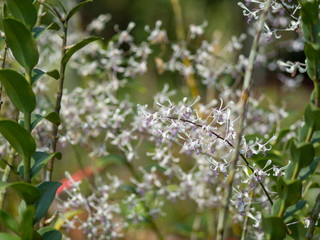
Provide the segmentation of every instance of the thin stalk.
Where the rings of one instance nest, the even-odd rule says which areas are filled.
[[[31,156],[24,156],[24,181],[27,182],[31,182]],[[25,112],[24,115],[24,125],[25,129],[29,132],[31,132],[31,112]],[[31,69],[30,69],[25,72],[25,77],[28,83],[31,84]]]
[[[8,180],[10,176],[11,171],[11,167],[13,164],[15,157],[15,151],[12,147],[11,150],[7,164],[5,168],[4,173],[1,180],[3,182],[8,182]],[[2,188],[4,189],[0,189],[0,209],[2,209],[4,205],[6,192],[6,188]]]
[[[295,167],[291,180],[295,180],[297,177],[299,173],[300,167],[298,162],[297,164],[296,162]]]
[[[1,68],[2,70],[5,66],[6,57],[7,53],[8,46],[6,41],[5,40],[4,47],[2,55],[2,61]],[[2,93],[3,89],[2,82],[0,82],[0,110],[1,112],[2,104],[3,104],[2,97]]]
[[[176,32],[177,38],[182,44],[185,39],[185,33],[183,23],[183,19],[181,7],[179,0],[170,0],[173,10],[175,19],[176,27]],[[193,99],[195,99],[198,97],[199,93],[195,79],[193,74],[191,73],[189,74],[188,74],[186,78],[187,84],[191,92]],[[184,58],[183,64],[188,68],[191,64],[190,59],[186,58],[185,60]]]
[[[230,200],[232,196],[232,190],[234,178],[236,171],[237,162],[239,158],[239,153],[242,136],[247,110],[247,104],[249,96],[250,90],[250,84],[252,77],[253,71],[253,67],[257,53],[258,45],[260,39],[261,33],[269,8],[271,4],[271,0],[267,0],[264,9],[257,27],[257,31],[252,45],[249,57],[248,65],[245,74],[242,92],[241,101],[241,111],[235,147],[232,155],[228,178],[227,179],[225,191],[222,201],[222,208],[220,211],[218,223],[217,234],[217,240],[222,240],[225,234],[227,218],[229,209]]]
[[[198,209],[198,212],[197,210],[196,215],[193,223],[191,236],[190,239],[191,240],[197,240],[198,238],[198,234],[200,227],[202,215],[202,211]]]
[[[247,238],[247,234],[248,220],[249,218],[247,214],[245,214],[245,218],[244,220],[243,227],[241,235],[241,240],[246,240]],[[255,192],[251,191],[249,198],[248,209],[250,208],[252,202],[253,194]]]
[[[181,41],[185,39],[185,34],[183,24],[183,20],[181,8],[179,1],[180,0],[171,0],[171,4],[174,12],[174,14],[176,25],[176,31],[177,39]]]
[[[234,149],[235,147],[230,141],[224,138],[215,132],[214,131],[210,131],[211,134],[215,136],[219,139],[226,143],[231,147]],[[245,156],[239,151],[239,155],[246,164],[247,167],[253,172],[256,177],[258,177],[254,169],[249,163]],[[261,187],[263,191],[267,197],[270,204],[271,205],[273,205],[273,201],[271,197],[266,189],[264,185],[261,181],[258,181],[258,182]],[[169,119],[176,120],[180,120],[180,121],[189,123],[197,127],[202,128],[203,126],[199,124],[197,124],[189,120],[185,119],[180,119],[172,117],[169,117]]]
[[[25,156],[24,159],[24,181],[27,182],[31,182],[31,156]],[[24,119],[25,129],[30,132],[31,128],[30,129],[31,123],[31,113],[25,113],[24,115]]]
[[[320,212],[320,193],[319,193],[316,199],[316,202],[311,214],[310,220],[310,224],[308,228],[306,236],[308,240],[312,240],[313,238],[313,234],[315,230],[315,229],[318,219]]]
[[[62,63],[62,59],[66,52],[67,40],[67,36],[68,22],[61,17],[60,20],[63,26],[63,34],[62,39],[61,54],[60,73],[60,77],[58,81],[57,98],[56,97],[55,111],[58,115],[60,113],[62,97],[63,95],[63,89],[64,81],[65,77],[66,63]],[[52,136],[52,152],[56,152],[57,143],[58,139],[58,126],[54,125],[53,127]],[[52,177],[54,161],[53,157],[49,162],[47,166],[47,168],[46,181],[51,181]]]
[[[315,63],[314,66],[314,75],[313,80],[314,84],[315,98],[315,105],[318,109],[319,107],[319,83],[318,74],[317,63]]]
[[[35,25],[37,27],[39,27],[40,26],[42,18],[44,15],[43,11],[44,5],[40,3],[44,3],[46,1],[44,0],[39,0],[40,5],[39,3],[38,17]]]

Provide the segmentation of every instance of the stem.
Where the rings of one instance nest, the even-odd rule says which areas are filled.
[[[190,239],[191,240],[197,240],[198,238],[198,232],[200,228],[202,213],[202,211],[198,209],[196,213],[196,215],[193,223],[191,236]]]
[[[253,172],[256,177],[258,177],[254,169],[249,163],[245,156],[239,151],[239,155],[246,164],[249,169]],[[266,189],[264,185],[261,181],[258,181],[258,182],[261,187],[263,191],[267,197],[270,204],[271,205],[273,205],[273,201],[271,197]],[[214,135],[219,139],[227,143],[230,147],[235,148],[233,144],[228,140],[224,138],[215,132],[211,131],[210,133]],[[203,126],[199,124],[197,124],[189,120],[183,119],[181,117],[181,119],[170,117],[169,118],[169,119],[174,120],[180,120],[180,121],[189,123],[200,128],[204,127]]]
[[[31,156],[25,156],[24,159],[24,178],[25,182],[31,182]],[[31,127],[30,129],[31,123],[31,113],[24,113],[24,119],[25,129],[29,131],[30,133]]]
[[[31,156],[24,156],[24,181],[27,182],[31,182]],[[29,112],[25,112],[24,115],[24,126],[27,131],[31,133],[31,113]],[[25,73],[25,77],[28,83],[31,84],[31,69],[28,69]]]
[[[61,17],[60,20],[63,26],[63,29],[64,33],[62,37],[61,57],[60,70],[60,77],[58,83],[57,95],[55,107],[55,111],[58,115],[60,113],[62,97],[63,95],[63,86],[65,77],[66,63],[62,63],[62,59],[66,52],[67,40],[67,36],[68,22]],[[52,138],[52,153],[56,152],[57,143],[58,139],[57,134],[58,136],[58,126],[54,125],[53,125]],[[54,161],[53,157],[49,162],[47,166],[46,182],[47,181],[51,181],[52,177]]]
[[[243,240],[247,239],[247,234],[248,220],[249,218],[247,214],[245,214],[245,218],[244,220],[243,227],[241,235],[241,240]],[[250,194],[249,199],[248,208],[250,208],[252,202],[253,194],[253,190]]]
[[[320,210],[320,193],[319,193],[316,199],[316,202],[311,214],[310,223],[308,230],[306,234],[307,239],[309,240],[313,239],[313,233],[314,233],[317,222],[319,216]]]
[[[3,181],[1,182],[8,182],[9,176],[10,178],[11,168],[12,167],[15,157],[15,151],[12,147],[11,150],[8,161],[1,180]],[[4,204],[5,200],[6,188],[2,188],[4,189],[0,189],[0,209],[3,209]]]
[[[278,217],[282,218],[284,214],[286,205],[285,206],[285,201],[282,201],[281,204],[280,209],[278,213]]]
[[[176,25],[176,31],[177,39],[181,41],[183,41],[185,38],[185,34],[183,25],[183,21],[181,7],[179,3],[179,0],[171,0],[171,3],[174,13]]]
[[[44,3],[46,1],[44,0],[39,0],[39,4],[40,2],[39,6],[38,15],[37,21],[35,25],[37,27],[39,27],[41,23],[42,17],[44,16],[43,11],[44,5],[40,3]]]
[[[252,45],[249,57],[248,66],[246,70],[244,80],[241,99],[242,103],[241,105],[242,107],[240,118],[236,143],[234,150],[232,154],[231,163],[229,173],[226,184],[226,190],[223,197],[222,202],[222,208],[220,211],[217,232],[217,240],[221,240],[223,239],[226,228],[227,217],[229,209],[229,205],[232,194],[232,190],[234,178],[235,175],[237,162],[239,158],[239,153],[242,136],[247,110],[247,104],[249,96],[251,78],[252,80],[253,67],[257,53],[258,44],[260,39],[261,33],[268,11],[271,4],[271,0],[267,0],[264,9],[257,27],[257,31]]]
[[[295,180],[297,177],[299,173],[299,163],[295,164],[295,167],[291,180]]]
[[[176,32],[177,38],[182,44],[185,39],[185,34],[183,24],[183,20],[181,7],[179,1],[180,0],[170,0],[173,10],[175,19],[176,27]],[[195,99],[198,97],[199,93],[195,79],[193,74],[191,73],[189,74],[188,74],[186,78],[187,84],[191,92],[193,99]],[[191,64],[190,59],[186,58],[185,60],[184,58],[183,64],[188,68]]]
[[[6,57],[7,53],[8,46],[6,41],[5,40],[4,47],[2,55],[2,61],[1,68],[2,70],[5,66]],[[0,110],[1,112],[2,104],[3,104],[2,97],[2,88],[3,90],[2,82],[0,82]]]

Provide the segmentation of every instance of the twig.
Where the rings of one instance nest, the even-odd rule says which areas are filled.
[[[55,112],[59,115],[61,107],[61,103],[63,94],[63,86],[65,77],[66,63],[62,62],[63,57],[66,53],[67,39],[68,21],[63,18],[57,11],[54,7],[53,10],[57,15],[58,16],[63,28],[62,44],[61,49],[61,54],[60,73],[60,77],[58,83],[57,95],[55,107]],[[52,152],[56,152],[57,143],[58,139],[58,126],[54,124],[52,134]],[[52,175],[54,162],[54,158],[52,158],[49,162],[47,168],[46,181],[50,181],[52,179]]]
[[[312,213],[310,219],[310,224],[308,228],[308,230],[306,236],[308,240],[312,240],[313,238],[313,233],[314,233],[317,222],[319,216],[320,210],[320,193],[319,193],[316,199],[316,202],[314,207],[312,211]]]
[[[7,53],[8,45],[6,41],[5,40],[2,56],[2,61],[1,68],[2,70],[5,66],[6,57]],[[3,86],[1,81],[0,84],[0,112],[2,107],[3,102],[2,100],[2,96]]]
[[[198,238],[198,234],[200,227],[201,222],[202,212],[199,208],[196,213],[196,215],[193,223],[191,236],[190,239],[191,240],[197,240]]]
[[[217,240],[222,240],[226,229],[226,224],[229,207],[230,200],[232,196],[232,190],[234,178],[236,172],[236,168],[237,162],[239,158],[240,153],[239,152],[242,136],[247,110],[247,104],[249,96],[250,90],[250,84],[252,77],[253,67],[257,53],[258,45],[260,38],[262,29],[270,6],[272,1],[271,0],[267,0],[259,22],[258,23],[257,30],[251,49],[249,57],[248,66],[246,70],[244,80],[241,99],[242,105],[241,103],[242,109],[240,116],[239,127],[235,145],[233,153],[231,159],[231,163],[227,180],[226,185],[226,189],[223,196],[221,208],[219,216],[218,226],[217,231]]]
[[[240,149],[239,151],[239,155],[249,168],[254,174],[256,178],[258,177],[254,169],[249,163],[244,154],[240,153]],[[219,139],[227,143],[230,147],[235,148],[233,144],[228,140],[224,138],[215,132],[214,131],[210,131],[210,133],[214,135]],[[273,205],[273,201],[265,187],[261,181],[258,181],[258,182],[262,188],[262,189],[267,197],[271,205]],[[171,117],[169,117],[169,119],[174,120],[178,120],[189,123],[197,127],[202,128],[203,126],[199,124],[197,124],[189,120],[184,119],[180,119]]]

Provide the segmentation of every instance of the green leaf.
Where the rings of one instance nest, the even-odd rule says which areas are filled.
[[[37,81],[39,79],[45,74],[45,72],[39,69],[34,69],[32,70],[31,79],[31,85],[34,86],[34,85]]]
[[[281,205],[281,201],[282,202],[280,198],[279,198],[275,200],[272,206],[271,211],[271,216],[277,216],[280,210]]]
[[[48,30],[54,30],[56,31],[60,29],[59,25],[56,23],[54,22],[52,23],[46,27],[34,27],[32,30],[33,36],[35,40],[38,40],[40,36],[46,32]]]
[[[1,209],[0,210],[0,221],[1,225],[7,228],[8,228],[14,232],[14,233],[18,234],[19,230],[19,223],[9,214],[5,211]],[[1,236],[0,238],[1,240]]]
[[[61,122],[61,120],[59,114],[55,112],[51,112],[47,114],[44,117],[45,119],[49,121],[53,124],[57,126],[59,126]]]
[[[294,171],[295,167],[295,163],[291,161],[286,170],[285,169],[285,173],[284,178],[288,180],[290,180],[292,178]]]
[[[80,8],[93,1],[94,0],[86,0],[88,1],[84,1],[78,4],[71,9],[66,18],[67,22],[76,12],[78,12]]]
[[[37,222],[46,214],[55,196],[57,189],[63,184],[59,182],[50,181],[46,181],[48,182],[43,182],[38,185],[37,187],[40,191],[41,195],[40,199],[35,203],[35,208],[36,208],[34,221]]]
[[[32,70],[31,83],[32,87],[42,76],[46,74],[47,75],[55,79],[59,79],[60,75],[58,71],[58,70],[55,69],[50,71],[45,72],[39,69],[34,69]]]
[[[320,59],[320,45],[310,42],[306,42],[304,47],[304,51],[307,58],[307,59],[313,63],[319,63]]]
[[[4,189],[9,187],[13,189],[26,203],[28,205],[35,203],[39,198],[40,197],[40,193],[39,189],[35,187],[29,183],[21,182],[8,183],[4,182],[0,182],[0,189]]]
[[[32,157],[34,160],[34,164],[31,169],[31,178],[32,178],[48,163],[50,159],[55,158],[61,159],[62,156],[61,153],[57,152],[58,153],[51,154],[43,152],[35,152],[33,156]]]
[[[35,151],[36,149],[36,145],[35,141],[29,132],[19,124],[13,121],[9,120],[0,120],[0,131],[4,138],[8,139],[7,140],[16,151],[20,154],[26,157],[31,157]]]
[[[290,237],[291,235],[292,239],[306,239],[307,228],[305,227],[301,221],[301,219],[295,218],[288,223],[288,227],[291,232]],[[294,224],[289,224],[291,223],[293,223]]]
[[[31,70],[37,63],[39,58],[39,54],[38,52],[36,43],[34,39],[30,30],[21,22],[15,19],[11,18],[3,19],[3,24],[4,30],[6,37],[7,42],[14,56],[19,63],[25,68],[27,72],[31,72]]]
[[[315,25],[318,21],[319,7],[319,1],[315,1],[309,2],[311,1],[306,1],[302,2],[300,13],[302,21],[303,22],[308,25],[311,26]]]
[[[37,12],[34,6],[31,1],[27,0],[7,0],[8,7],[14,18],[15,18],[19,20],[31,29],[36,23],[37,19]]]
[[[118,164],[122,165],[126,164],[126,161],[123,156],[122,156],[118,154],[111,154],[109,155],[104,157],[98,160],[97,165],[99,167],[105,167],[111,164]]]
[[[41,229],[37,232],[43,237],[43,240],[60,240],[62,239],[62,235],[57,229],[50,227],[46,227]]]
[[[311,164],[310,164],[306,167],[301,169],[299,173],[299,179],[303,180],[302,181],[306,179],[312,174],[313,174],[317,167],[320,160],[320,157],[315,157]]]
[[[18,109],[24,113],[30,113],[35,109],[36,105],[36,99],[34,94],[30,85],[24,77],[20,74],[13,70],[9,69],[1,69],[0,72],[0,80],[3,85],[4,86],[9,97],[12,102]]]
[[[58,70],[55,69],[47,72],[46,71],[46,75],[47,75],[57,80],[60,78],[60,74]]]
[[[16,236],[10,235],[12,234],[4,233],[0,233],[0,239],[7,240],[20,240],[22,239]]]
[[[262,219],[262,228],[266,235],[266,239],[269,240],[283,240],[286,235],[286,226],[281,218],[276,216],[264,216],[263,214]]]
[[[22,216],[21,224],[22,240],[29,240],[34,239],[33,236],[33,230],[34,232],[33,226],[33,222],[35,211],[35,210],[34,206],[30,205],[29,207],[28,205]]]
[[[304,200],[300,200],[295,204],[293,205],[288,207],[285,212],[284,216],[284,220],[285,219],[290,216],[293,216],[295,213],[303,208],[307,202]]]
[[[306,107],[304,115],[306,123],[309,127],[309,128],[313,128],[314,131],[320,130],[320,120],[319,122],[320,116],[320,108],[318,108],[311,103]]]
[[[305,167],[309,165],[313,161],[315,153],[312,143],[304,143],[298,144],[295,142],[294,141],[291,145],[290,150],[292,161],[297,164],[299,164],[299,167],[300,169]]]
[[[31,117],[31,130],[33,130],[41,121],[41,120],[45,119],[52,123],[53,124],[57,126],[59,126],[61,122],[60,116],[55,112],[51,112],[43,116],[39,114],[32,114]],[[24,121],[21,121],[21,125],[24,126]]]
[[[84,47],[88,44],[92,42],[97,40],[101,40],[103,38],[99,37],[94,37],[94,36],[83,40],[78,43],[74,45],[69,49],[67,50],[65,55],[63,56],[62,60],[62,64],[66,64],[72,56],[75,53],[79,50]]]
[[[3,4],[3,17],[6,18],[10,16],[7,3],[5,1]]]
[[[291,180],[289,181],[285,179],[282,177],[280,177],[277,182],[277,190],[280,199],[285,201],[287,207],[288,206],[295,204],[299,199],[300,201],[301,197],[302,185],[301,180],[297,179],[298,180]]]

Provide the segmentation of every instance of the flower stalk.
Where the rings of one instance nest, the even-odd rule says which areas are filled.
[[[250,52],[248,65],[245,74],[243,86],[242,90],[241,103],[241,111],[235,147],[232,155],[230,168],[229,173],[226,184],[226,190],[223,197],[219,217],[217,231],[217,240],[223,240],[226,229],[226,225],[229,208],[229,205],[232,194],[232,190],[234,178],[236,171],[237,162],[239,158],[239,153],[240,147],[247,110],[247,105],[250,92],[250,83],[252,79],[253,67],[257,53],[258,49],[258,44],[260,39],[261,33],[269,8],[271,4],[271,0],[267,0],[262,14],[258,23],[257,30]]]

